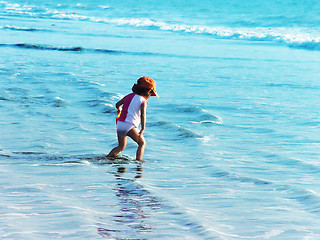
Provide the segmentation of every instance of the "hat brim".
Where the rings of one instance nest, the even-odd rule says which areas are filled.
[[[152,92],[151,96],[155,96],[159,98],[159,96],[155,90],[152,90]]]

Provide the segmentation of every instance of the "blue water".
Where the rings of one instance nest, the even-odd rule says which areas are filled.
[[[108,0],[90,1],[51,0],[36,1],[0,1],[0,163],[0,233],[1,239],[267,239],[320,239],[320,116],[319,82],[320,46],[320,3],[316,1],[273,0],[269,1],[123,1]],[[136,145],[130,140],[121,158],[113,161],[103,158],[116,144],[115,122],[116,112],[114,104],[131,91],[132,86],[140,76],[148,75],[156,80],[160,98],[150,98],[147,112],[145,163],[139,163],[134,160]]]

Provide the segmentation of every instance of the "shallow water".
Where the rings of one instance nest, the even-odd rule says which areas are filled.
[[[291,1],[254,3],[247,1],[240,5],[235,1],[195,2],[150,2],[146,3],[107,1],[58,3],[54,1],[0,1],[0,64],[1,86],[0,93],[0,113],[1,215],[0,234],[3,239],[75,239],[316,239],[320,238],[319,219],[319,143],[319,51],[318,4],[315,0],[304,4]],[[136,79],[145,74],[155,78],[160,98],[148,99],[145,163],[134,162],[136,145],[130,141],[121,158],[114,161],[103,158],[116,144],[115,124],[116,110],[113,105],[129,92]]]

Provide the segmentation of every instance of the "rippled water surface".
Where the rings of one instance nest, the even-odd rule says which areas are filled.
[[[320,122],[319,113],[319,18],[317,12],[319,5],[316,1],[295,4],[291,1],[252,2],[220,1],[198,3],[191,1],[138,3],[131,1],[64,1],[0,1],[0,140],[0,236],[4,239],[285,239],[320,239],[319,216],[320,206],[319,171]],[[132,86],[141,75],[154,77],[160,97],[148,99],[145,162],[140,164],[134,160],[136,145],[131,140],[120,158],[111,160],[104,157],[116,144],[115,120],[116,114],[115,103],[131,91]]]

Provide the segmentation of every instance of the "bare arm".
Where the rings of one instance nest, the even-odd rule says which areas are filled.
[[[145,132],[146,120],[146,114],[147,102],[144,102],[141,106],[141,129],[139,135],[143,135],[144,130]]]
[[[121,110],[121,106],[122,106],[124,102],[124,98],[121,99],[121,100],[116,103],[116,107],[119,113]]]

